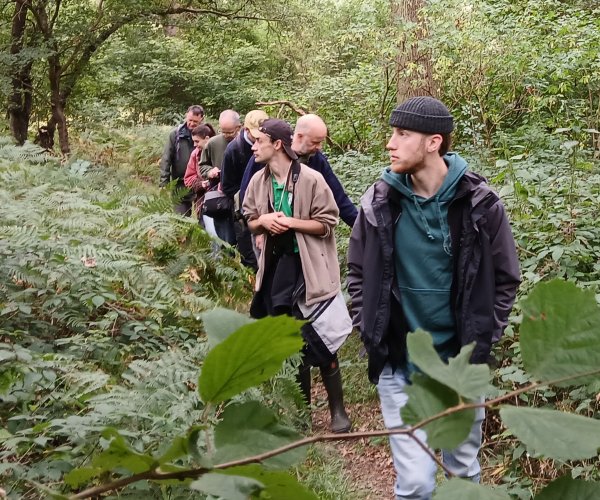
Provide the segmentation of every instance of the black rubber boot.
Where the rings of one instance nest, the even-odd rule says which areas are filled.
[[[344,406],[343,397],[342,380],[338,361],[337,358],[333,362],[324,367],[320,367],[322,379],[328,395],[329,406],[331,415],[331,425],[333,433],[345,433],[350,431],[352,426],[351,422],[347,414]]]

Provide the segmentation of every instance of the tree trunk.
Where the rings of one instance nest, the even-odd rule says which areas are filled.
[[[49,131],[54,128],[50,126],[55,124],[58,130],[59,136],[59,142],[61,153],[66,155],[70,153],[70,145],[66,117],[64,111],[66,100],[61,93],[61,68],[58,54],[48,58],[49,66],[49,78],[51,93],[51,97],[52,117],[48,124]]]
[[[423,19],[419,14],[419,10],[423,8],[426,0],[391,0],[391,11],[392,19],[399,27],[399,54],[396,59],[396,76],[397,100],[399,104],[409,98],[417,96],[427,96],[438,97],[438,91],[433,78],[433,72],[430,54],[419,47],[419,42],[425,38],[427,30]]]
[[[8,110],[11,133],[19,145],[23,145],[27,139],[30,117],[32,106],[32,81],[31,74],[32,62],[28,62],[24,64],[17,61],[14,65],[12,83],[12,92],[8,100]],[[27,10],[26,0],[15,0],[15,11],[12,26],[12,40],[10,52],[12,56],[18,56],[23,49],[27,15]]]

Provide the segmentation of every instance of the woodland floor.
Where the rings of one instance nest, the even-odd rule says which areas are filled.
[[[395,474],[389,445],[386,438],[368,439],[364,438],[356,441],[339,441],[332,443],[340,457],[344,459],[344,471],[348,473],[352,486],[351,490],[359,498],[366,500],[394,500],[393,489]],[[356,403],[347,404],[346,408],[353,423],[353,432],[360,432],[384,429],[379,401],[370,401],[366,404]],[[313,383],[312,394],[313,403],[316,407],[312,413],[313,434],[321,434],[330,432],[330,416],[325,389],[318,377]]]

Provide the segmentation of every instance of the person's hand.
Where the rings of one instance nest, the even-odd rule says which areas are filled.
[[[280,224],[288,229],[295,229],[295,223],[296,219],[284,215],[280,217],[279,217],[277,221],[279,225]]]
[[[286,226],[279,223],[279,219],[286,217],[282,212],[275,212],[273,213],[265,214],[260,216],[258,220],[263,227],[272,235],[280,234],[288,230]]]
[[[206,189],[210,186],[210,182],[209,180],[206,180],[202,181],[202,186],[205,190]]]
[[[217,178],[218,177],[220,173],[220,169],[216,167],[215,167],[209,171],[208,176],[211,179]]]
[[[262,234],[255,236],[255,244],[256,248],[260,251],[262,251],[263,247],[264,238]]]

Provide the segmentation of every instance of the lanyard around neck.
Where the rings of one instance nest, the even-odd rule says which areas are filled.
[[[288,191],[287,188],[288,183],[291,170],[291,165],[292,167],[293,159],[288,167],[288,171],[285,177],[283,193],[279,201],[279,205],[277,209],[275,211],[280,213],[284,198],[284,197]],[[274,175],[272,171],[271,170],[271,175],[272,177],[275,181],[277,184],[277,180]]]

